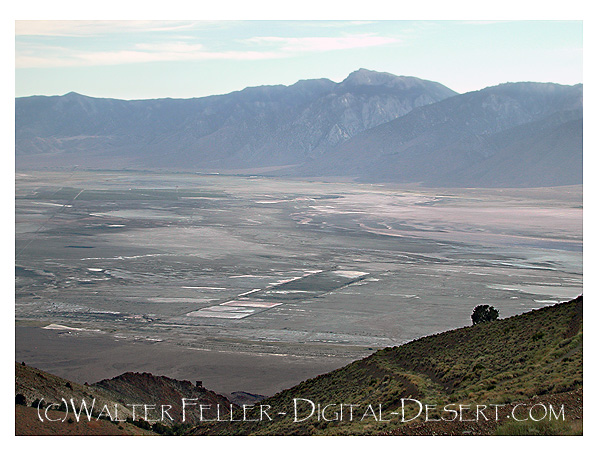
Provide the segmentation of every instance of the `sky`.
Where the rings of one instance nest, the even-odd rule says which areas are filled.
[[[188,98],[227,93],[250,86],[292,84],[302,79],[325,78],[340,82],[351,72],[361,68],[437,81],[458,92],[462,93],[506,82],[532,81],[574,84],[582,82],[583,42],[583,23],[577,20],[475,20],[353,20],[137,20],[133,21],[95,20],[74,21],[54,20],[16,20],[15,25],[15,93],[17,97],[35,95],[60,95],[73,91],[89,96],[127,99],[170,98]]]

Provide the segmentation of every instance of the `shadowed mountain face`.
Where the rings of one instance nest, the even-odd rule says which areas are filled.
[[[190,381],[182,381],[162,376],[156,376],[150,373],[138,373],[128,372],[111,379],[105,379],[92,385],[100,392],[115,395],[126,401],[152,405],[166,404],[172,407],[169,411],[170,417],[175,421],[181,422],[183,417],[182,398],[193,399],[206,405],[210,405],[210,409],[202,412],[204,417],[215,418],[216,405],[220,405],[221,411],[228,412],[231,406],[229,400],[225,397],[196,384],[195,387]],[[198,410],[189,408],[186,412],[186,422],[194,422],[200,420],[202,413]]]
[[[582,85],[562,86],[554,84],[528,83],[510,83],[453,97],[437,103],[417,109],[402,117],[361,133],[329,152],[326,163],[307,164],[295,173],[316,175],[332,173],[359,177],[368,181],[422,182],[429,185],[483,187],[525,187],[582,184]]]
[[[92,98],[72,93],[58,97],[29,97],[16,100],[16,138],[17,166],[92,166],[147,168],[152,167],[187,168],[234,168],[297,164],[302,163],[309,157],[320,154],[357,133],[404,115],[413,109],[455,95],[453,91],[437,83],[410,77],[401,77],[362,69],[349,75],[347,79],[338,84],[326,79],[301,81],[291,86],[269,86],[249,88],[225,95],[183,100],[168,99],[131,101]]]
[[[283,176],[306,177],[341,176],[376,182],[417,182],[435,186],[469,186],[525,187],[582,184],[582,85],[568,86],[545,83],[510,83],[460,95],[438,83],[360,69],[338,84],[326,79],[301,81],[291,86],[269,86],[249,88],[231,94],[184,100],[165,99],[129,101],[91,98],[73,93],[62,96],[21,98],[16,100],[16,168],[60,167],[121,168],[145,169],[160,168],[202,171],[253,169],[272,167],[270,172]]]

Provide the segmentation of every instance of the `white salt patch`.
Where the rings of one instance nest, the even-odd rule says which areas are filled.
[[[490,285],[486,285],[487,288],[499,290],[512,291],[518,291],[521,289],[506,286],[502,285],[496,285],[492,284]]]
[[[256,292],[260,291],[262,289],[252,289],[252,290],[239,294],[238,297],[240,297],[248,295],[253,293]]]
[[[302,276],[297,276],[299,277],[292,277],[294,278],[280,280],[272,283],[269,283],[269,285],[276,286],[280,285],[293,281],[297,280],[302,278]]]
[[[194,317],[222,318],[227,319],[240,319],[249,316],[254,313],[226,312],[218,312],[204,311],[200,310],[195,312],[188,313],[187,316]]]
[[[46,202],[30,202],[37,205],[47,206],[51,206],[68,207],[72,207],[72,205],[65,205],[56,203]]]
[[[150,302],[163,303],[191,303],[189,304],[198,303],[205,303],[210,301],[210,299],[202,299],[182,298],[178,298],[158,297],[152,297],[146,299]]]
[[[305,293],[309,293],[308,291],[300,290],[269,290],[265,292],[269,294],[284,294],[282,295],[289,294]]]
[[[340,270],[338,271],[333,271],[332,273],[336,274],[336,275],[351,279],[356,278],[367,275],[368,273],[358,271]]]
[[[182,286],[182,288],[187,289],[196,289],[215,290],[226,290],[226,288],[221,287],[217,287],[199,286]]]
[[[248,301],[242,301],[232,300],[215,306],[233,306],[231,305],[245,307],[266,308],[271,308],[282,304],[283,303],[262,302],[252,301],[254,302]]]
[[[280,303],[260,302],[252,301],[232,300],[224,303],[204,308],[185,314],[190,317],[208,317],[213,318],[240,319],[249,316],[265,308],[271,308],[282,304]]]
[[[219,197],[206,197],[188,196],[184,196],[179,198],[182,198],[180,199],[193,200],[221,200],[221,198]]]
[[[58,324],[50,324],[42,328],[44,329],[55,330],[62,330],[79,331],[98,332],[101,330],[95,329],[89,329],[70,327]]]

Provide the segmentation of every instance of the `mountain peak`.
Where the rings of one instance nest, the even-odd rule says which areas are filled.
[[[350,73],[346,79],[340,84],[349,86],[368,85],[374,86],[383,85],[391,85],[398,79],[402,78],[390,73],[373,71],[361,67],[360,69]]]
[[[397,90],[404,91],[416,88],[425,88],[428,90],[436,90],[445,97],[457,94],[454,91],[436,82],[424,80],[413,76],[398,76],[390,73],[373,71],[363,68],[361,68],[349,74],[347,78],[338,85],[343,88],[354,88],[359,86],[382,87],[391,88]]]

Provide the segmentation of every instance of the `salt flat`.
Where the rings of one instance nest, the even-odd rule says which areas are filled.
[[[20,173],[16,179],[16,312],[17,324],[16,359],[60,375],[76,372],[79,380],[93,381],[125,371],[151,371],[157,374],[202,379],[203,370],[207,387],[221,392],[230,389],[270,393],[363,356],[380,347],[399,344],[421,336],[470,324],[470,312],[478,303],[491,303],[505,317],[582,294],[582,186],[542,189],[433,189],[336,182],[311,182],[237,176],[139,172],[50,172]],[[267,371],[260,382],[253,371],[263,365]],[[83,344],[92,352],[87,356],[76,348]],[[77,328],[98,330],[91,337]],[[128,349],[137,356],[123,357]]]

